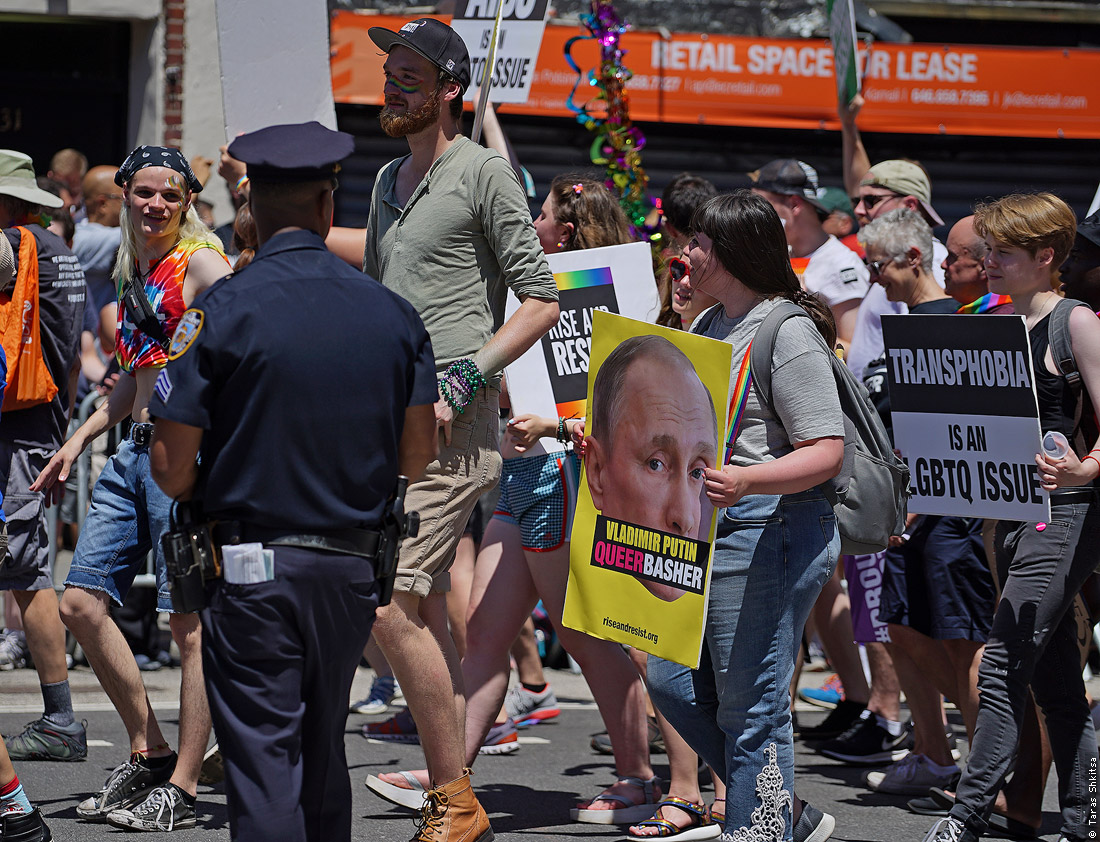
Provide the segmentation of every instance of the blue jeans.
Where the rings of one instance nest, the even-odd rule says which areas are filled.
[[[116,453],[107,462],[93,490],[90,508],[80,532],[66,585],[107,593],[116,604],[121,605],[136,575],[143,571],[150,548],[155,551],[159,611],[172,612],[172,605],[164,557],[160,542],[161,536],[169,530],[171,500],[152,479],[149,466],[148,446],[139,446],[128,439],[121,443]]]
[[[649,689],[655,704],[690,745],[728,783],[725,832],[751,831],[755,840],[791,840],[794,756],[788,692],[804,625],[824,583],[831,577],[839,556],[840,539],[833,510],[819,490],[814,489],[797,495],[754,495],[723,511],[718,524],[704,645],[698,671],[651,656],[649,660]]]
[[[1100,545],[1100,503],[1060,503],[1052,497],[1052,520],[1040,531],[1034,523],[1000,521],[997,526],[995,546],[1003,590],[979,670],[979,708],[971,750],[951,813],[980,836],[985,832],[990,809],[1014,758],[1029,685],[1044,715],[1057,772],[1062,822],[1061,833],[1070,839],[1087,840],[1096,827],[1090,826],[1090,785],[1096,786],[1097,745],[1084,687],[1072,603],[1097,562],[1097,549]]]

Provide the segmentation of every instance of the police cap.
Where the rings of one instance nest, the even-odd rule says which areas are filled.
[[[340,169],[339,163],[354,151],[354,137],[347,133],[328,129],[315,120],[306,123],[275,125],[242,135],[233,140],[227,149],[230,155],[246,164],[249,178],[255,180],[280,182],[322,180],[333,177]]]

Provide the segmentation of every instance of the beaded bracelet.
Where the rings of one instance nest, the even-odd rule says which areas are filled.
[[[569,435],[566,429],[566,423],[567,419],[563,417],[559,417],[558,422],[558,426],[556,438],[557,442],[564,444],[567,444],[569,440]]]
[[[463,414],[465,409],[472,403],[477,391],[488,384],[486,379],[471,360],[463,358],[451,364],[439,380],[439,389],[442,396],[455,412]]]

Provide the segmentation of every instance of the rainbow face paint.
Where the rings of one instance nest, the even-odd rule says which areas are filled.
[[[386,80],[386,84],[392,84],[401,91],[407,94],[412,94],[417,92],[422,88],[422,83],[417,83],[411,86],[404,84],[395,77],[391,75],[387,75]]]

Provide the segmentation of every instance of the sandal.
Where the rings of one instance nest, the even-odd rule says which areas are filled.
[[[710,815],[712,822],[721,827],[725,822],[725,806],[726,800],[723,798],[716,798],[712,803],[710,810]],[[720,810],[715,806],[722,803],[722,809]]]
[[[407,786],[395,785],[383,780],[377,776],[372,774],[365,779],[365,786],[380,797],[394,804],[410,809],[419,811],[423,805],[426,793],[424,787],[411,772],[403,771],[397,773],[406,780]]]
[[[655,776],[647,780],[629,776],[619,776],[617,782],[640,788],[644,795],[644,801],[638,804],[625,797],[606,790],[588,802],[605,801],[616,802],[622,804],[621,808],[596,810],[585,807],[571,809],[571,819],[575,822],[602,824],[615,824],[634,823],[651,817],[656,809],[660,795],[659,778]]]
[[[633,839],[661,839],[673,838],[684,841],[713,839],[721,834],[721,826],[712,823],[709,811],[704,804],[696,804],[675,796],[666,796],[657,806],[652,818],[637,823],[637,827],[655,827],[659,832],[655,835],[641,835],[628,831],[628,838]],[[689,815],[691,822],[687,827],[681,828],[669,821],[658,817],[660,810],[667,806],[674,807]]]

